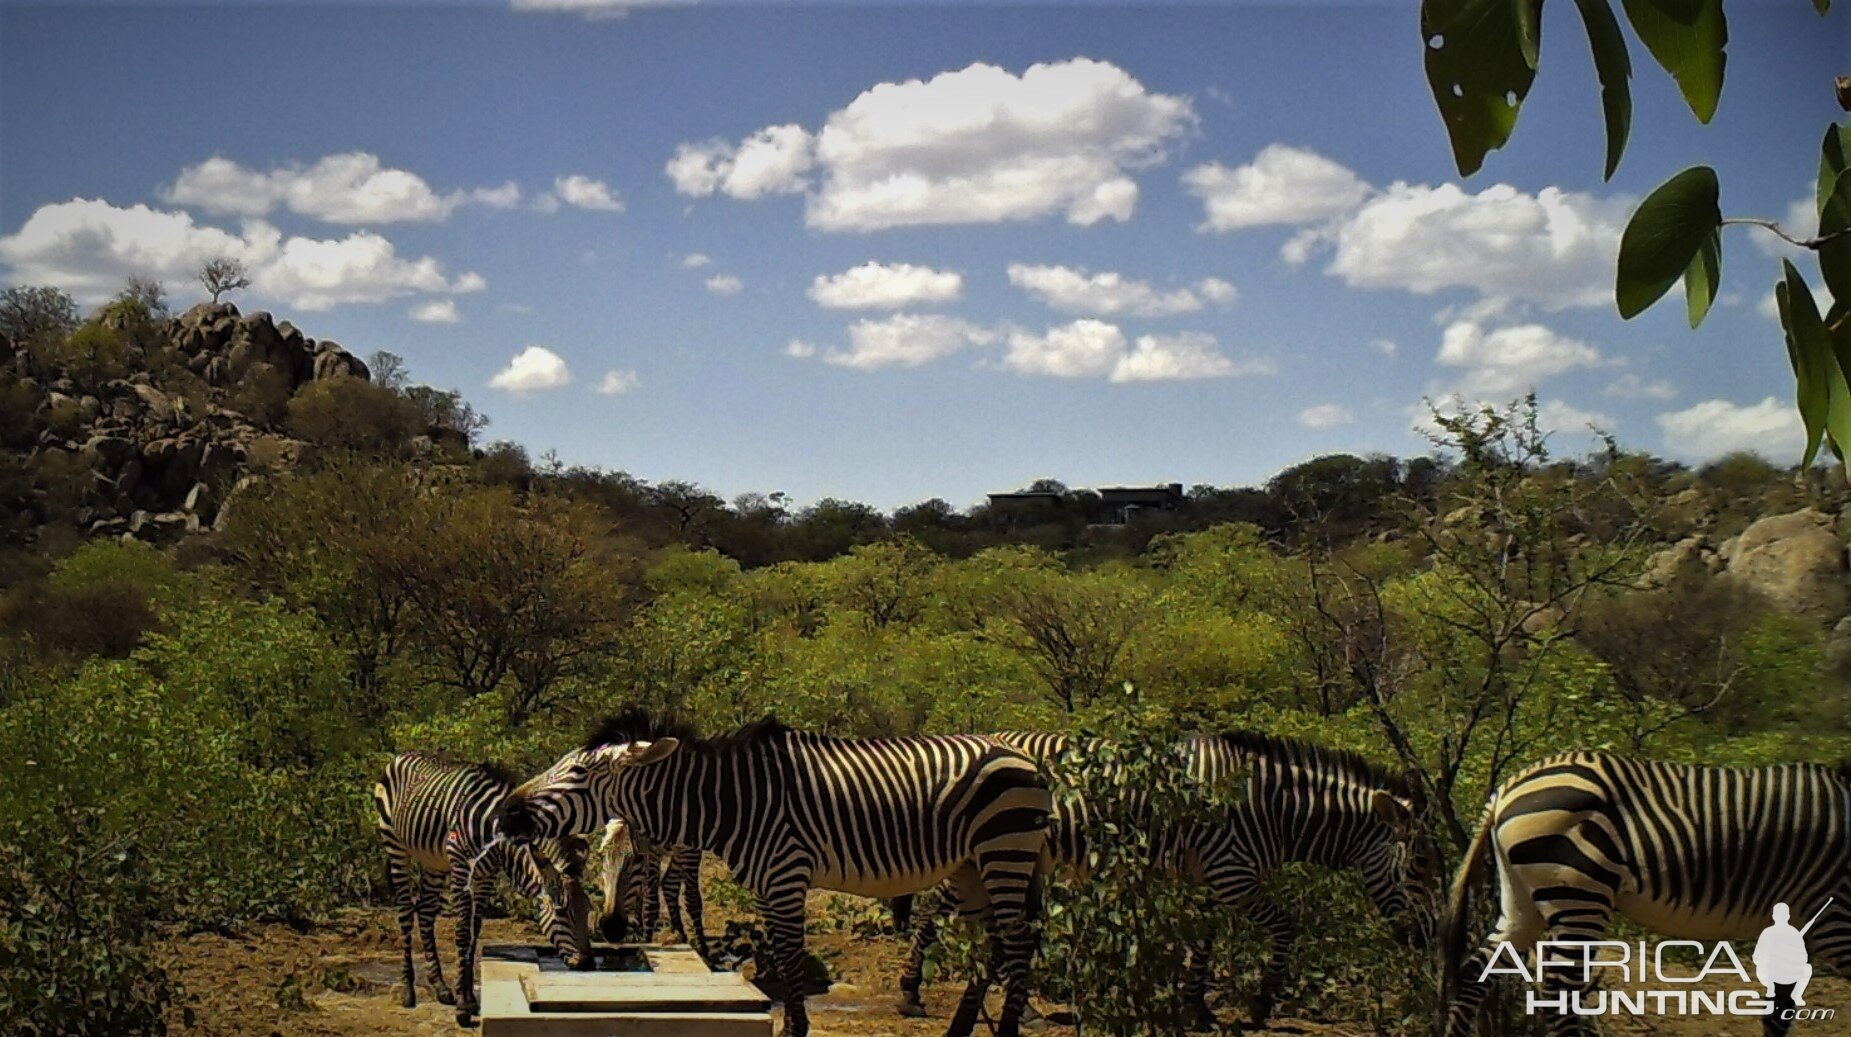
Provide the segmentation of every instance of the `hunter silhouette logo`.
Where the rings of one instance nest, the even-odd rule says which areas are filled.
[[[1514,975],[1533,988],[1526,991],[1525,1012],[1583,1016],[1617,1015],[1744,1016],[1776,1016],[1785,1020],[1835,1018],[1834,1008],[1807,1008],[1804,995],[1813,973],[1804,937],[1833,901],[1829,897],[1802,928],[1792,926],[1789,904],[1774,904],[1771,924],[1761,931],[1752,953],[1753,975],[1729,942],[1706,943],[1693,940],[1669,940],[1658,943],[1610,941],[1540,941],[1534,946],[1532,962],[1509,943],[1499,943],[1481,975],[1481,983],[1497,975]],[[1693,976],[1676,967],[1667,968],[1666,953],[1669,948],[1689,949],[1700,962]],[[1533,989],[1545,976],[1568,981],[1544,991]],[[1705,981],[1725,980],[1725,990],[1699,988]],[[1618,982],[1614,990],[1597,985],[1602,976]]]
[[[1778,987],[1790,985],[1792,1002],[1795,1007],[1805,1007],[1804,992],[1813,974],[1804,937],[1833,900],[1829,899],[1803,928],[1796,929],[1789,923],[1790,909],[1786,903],[1777,903],[1772,911],[1773,924],[1763,930],[1758,938],[1753,955],[1757,976],[1769,999],[1776,999]]]

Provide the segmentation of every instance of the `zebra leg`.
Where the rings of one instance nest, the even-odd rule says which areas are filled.
[[[758,906],[771,946],[771,958],[776,967],[777,979],[783,990],[784,1016],[783,1037],[807,1037],[809,1026],[806,1009],[804,932],[805,902],[808,886],[807,878],[798,884],[786,886],[769,895],[759,894]]]
[[[1521,957],[1527,960],[1543,930],[1542,918],[1526,900],[1505,897],[1504,911],[1493,930],[1459,967],[1457,988],[1450,1004],[1444,1006],[1445,1024],[1441,1037],[1468,1037],[1473,1031],[1479,1009],[1491,990],[1491,983],[1480,979],[1492,962],[1500,944],[1507,944]]]
[[[899,983],[901,992],[898,1008],[899,1015],[911,1018],[924,1018],[927,1014],[920,995],[924,964],[931,947],[935,944],[942,919],[949,915],[954,905],[951,896],[941,890],[927,911],[918,913],[908,957],[903,967]]]
[[[418,900],[416,914],[426,961],[428,977],[438,1002],[447,1005],[455,1004],[454,995],[445,981],[435,933],[435,923],[443,902],[442,892],[444,877],[437,873],[421,872],[419,876]]]
[[[481,904],[491,892],[497,871],[487,868],[478,869],[472,875],[468,860],[458,859],[452,878],[452,890],[458,914],[456,935],[459,979],[455,1018],[458,1026],[473,1027],[479,1007],[475,988],[476,948],[481,926]]]
[[[704,931],[704,905],[700,877],[700,856],[694,858],[693,867],[685,870],[681,887],[693,938],[691,942],[697,952],[704,960],[708,957],[709,951]],[[683,938],[686,942],[688,934],[683,933]]]
[[[663,879],[663,896],[670,926],[679,941],[684,944],[690,943],[682,912],[681,903],[685,879],[678,861],[671,854],[669,864]],[[693,884],[698,887],[698,879]]]
[[[415,872],[415,866],[398,853],[388,850],[387,882],[397,908],[402,941],[402,1007],[410,1009],[417,1005],[416,981],[413,950],[415,925],[419,900],[419,877]]]
[[[1189,951],[1184,982],[1183,997],[1189,1017],[1188,1028],[1193,1032],[1212,1031],[1218,1027],[1218,1021],[1207,1001],[1210,973],[1213,957],[1214,938],[1212,933],[1205,937],[1202,943]]]
[[[1271,938],[1271,949],[1259,990],[1251,1004],[1251,1023],[1254,1029],[1263,1029],[1272,1014],[1278,993],[1285,981],[1290,947],[1295,936],[1295,927],[1289,915],[1263,892],[1257,891],[1249,898],[1248,917],[1267,928]]]

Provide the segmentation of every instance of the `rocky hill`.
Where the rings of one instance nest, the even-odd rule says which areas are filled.
[[[0,526],[14,543],[34,540],[45,527],[67,525],[89,535],[132,535],[152,541],[210,529],[224,519],[224,503],[255,460],[267,467],[286,467],[301,459],[309,445],[285,432],[288,401],[311,384],[332,379],[370,379],[366,365],[335,342],[310,338],[292,324],[260,311],[244,315],[231,303],[201,304],[171,319],[152,319],[115,307],[102,312],[58,350],[34,349],[0,338],[0,389],[6,393],[9,477],[0,483]]]

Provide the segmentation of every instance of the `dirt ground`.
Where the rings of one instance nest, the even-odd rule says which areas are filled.
[[[410,1011],[399,1006],[399,939],[395,916],[387,910],[352,910],[305,934],[283,926],[265,927],[241,939],[202,934],[168,944],[169,959],[196,1000],[197,1032],[212,1037],[358,1037],[364,1035],[455,1037],[458,1032],[451,1009],[437,1003],[420,980],[420,1004]],[[868,938],[837,932],[811,935],[809,945],[827,961],[839,981],[828,995],[810,999],[813,1035],[825,1037],[938,1037],[958,991],[949,984],[927,984],[923,996],[935,1017],[918,1021],[900,1018],[892,1009],[898,992],[894,980],[907,949],[901,938]],[[1754,1020],[1656,1019],[1615,1021],[1605,1032],[1630,1037],[1758,1037],[1761,1026]],[[1823,977],[1815,982],[1809,1002],[1816,1006],[1840,1006],[1840,1019],[1797,1025],[1795,1037],[1851,1037],[1851,983]],[[1283,1018],[1263,1033],[1304,1037],[1369,1037],[1365,1026]],[[525,920],[491,919],[485,925],[485,942],[530,942],[535,934]],[[454,968],[453,928],[444,920],[438,932],[447,967]],[[722,912],[711,912],[707,929],[716,936],[724,924]],[[1237,1032],[1238,1012],[1223,1012],[1227,1032]],[[1048,1035],[1071,1033],[1071,1028],[1050,1026]]]

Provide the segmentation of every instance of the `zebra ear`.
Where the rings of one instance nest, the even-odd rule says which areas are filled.
[[[679,748],[679,739],[672,737],[664,737],[653,742],[641,744],[640,748],[633,747],[621,761],[621,766],[642,766],[656,763],[667,757]]]
[[[1382,789],[1376,789],[1371,796],[1371,808],[1376,817],[1384,823],[1400,831],[1408,831],[1416,827],[1418,823],[1413,804]]]

